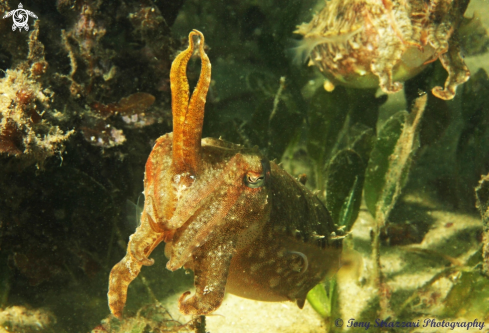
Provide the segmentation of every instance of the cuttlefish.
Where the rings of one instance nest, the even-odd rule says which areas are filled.
[[[294,301],[302,309],[308,292],[328,274],[333,273],[339,268],[342,242],[328,211],[318,197],[280,167],[263,156],[256,147],[252,149],[218,139],[201,138],[206,97],[211,79],[211,64],[204,50],[204,35],[194,29],[189,35],[189,46],[173,62],[170,75],[172,96],[173,132],[164,135],[157,140],[146,164],[144,186],[145,203],[141,217],[141,224],[130,238],[125,256],[110,272],[108,299],[111,312],[120,319],[126,301],[128,285],[138,276],[142,266],[150,266],[155,262],[148,257],[162,241],[166,243],[165,253],[169,260],[166,266],[171,272],[183,267],[194,272],[195,293],[187,291],[179,298],[179,309],[183,314],[202,315],[208,314],[219,308],[226,292],[247,298],[264,301]],[[186,75],[187,64],[197,46],[201,61],[201,73],[193,94],[189,97],[189,86]]]
[[[300,25],[295,32],[303,37],[294,50],[298,61],[309,59],[309,65],[316,65],[326,78],[324,88],[330,92],[338,85],[360,88],[379,88],[386,93],[394,93],[401,90],[405,81],[419,74],[431,63],[440,60],[448,75],[443,86],[433,86],[432,94],[441,99],[450,100],[455,97],[457,87],[470,79],[470,73],[461,51],[460,40],[468,36],[459,36],[459,31],[464,19],[463,15],[469,2],[465,0],[384,0],[380,1],[358,0],[323,0],[324,7],[310,22]]]

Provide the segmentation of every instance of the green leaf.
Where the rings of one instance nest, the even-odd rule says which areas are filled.
[[[333,157],[327,168],[325,185],[326,187],[326,205],[332,216],[334,223],[341,226],[346,226],[346,232],[350,229],[357,217],[360,208],[362,192],[367,164],[373,144],[374,133],[372,129],[368,128],[363,125],[356,124],[351,128],[350,135],[353,137],[351,147],[340,151]]]
[[[394,151],[390,157],[388,162],[389,166],[388,170],[385,176],[385,183],[382,190],[381,196],[377,202],[375,214],[378,225],[384,226],[403,188],[407,182],[413,156],[419,147],[418,133],[422,116],[426,107],[427,99],[427,94],[416,100],[411,113],[407,117],[400,136],[396,144]]]
[[[373,129],[364,126],[360,124],[355,124],[350,131],[357,134],[351,134],[353,137],[353,142],[350,146],[351,149],[360,155],[366,166],[367,165],[370,157],[371,152],[375,142],[375,134]]]
[[[489,280],[481,275],[477,272],[462,272],[454,285],[448,294],[445,299],[445,305],[443,308],[443,317],[458,318],[462,316],[465,318],[484,318],[487,314],[487,300],[489,297]]]
[[[358,211],[361,203],[361,185],[363,185],[364,175],[366,166],[359,154],[351,150],[347,149],[341,151],[334,156],[328,167],[326,182],[326,207],[330,212],[335,224],[342,225],[350,224],[350,220],[354,215],[358,215]],[[358,187],[360,184],[360,191]]]
[[[400,136],[405,122],[409,114],[405,111],[400,111],[387,120],[378,134],[374,147],[371,153],[365,177],[364,194],[367,208],[374,217],[376,213],[376,206],[384,187],[385,182],[385,178],[389,168],[389,159],[393,152]]]
[[[330,306],[331,310],[330,312],[330,316],[338,317],[340,314],[340,310],[338,302],[339,297],[338,290],[338,284],[336,278],[337,277],[334,277],[328,280],[327,279],[329,286],[329,292]]]
[[[361,201],[362,189],[363,181],[364,177],[360,176],[357,176],[350,191],[349,196],[345,200],[341,208],[339,216],[339,226],[345,226],[345,232],[351,230],[351,228],[358,215]],[[359,181],[359,178],[362,178],[362,181]]]
[[[327,294],[324,286],[322,283],[318,283],[313,289],[311,289],[307,295],[307,299],[313,308],[322,318],[326,318],[330,317],[331,311],[331,306],[330,299]]]

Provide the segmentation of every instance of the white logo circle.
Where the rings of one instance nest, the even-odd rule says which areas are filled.
[[[17,9],[14,14],[13,17],[14,24],[18,27],[22,27],[27,23],[28,19],[28,15],[25,9]]]

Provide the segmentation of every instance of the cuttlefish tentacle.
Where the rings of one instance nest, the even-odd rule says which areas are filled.
[[[194,296],[188,297],[191,292],[186,292],[179,298],[179,310],[183,313],[189,315],[204,315],[213,311],[219,307],[223,301],[229,268],[236,242],[233,238],[227,240],[223,242],[222,239],[217,238],[207,242],[194,253],[193,258],[194,282],[196,290]]]
[[[185,119],[187,115],[189,99],[189,86],[186,74],[187,64],[194,52],[194,43],[193,36],[198,34],[193,31],[189,35],[189,44],[188,48],[179,54],[173,61],[170,74],[170,80],[172,100],[173,129],[172,161],[175,171],[182,173],[187,170],[188,159],[185,155],[187,151],[183,146],[184,144],[184,127]]]
[[[172,96],[173,128],[173,152],[172,150],[174,172],[177,174],[189,174],[195,176],[199,170],[201,142],[204,113],[204,108],[206,101],[206,96],[209,88],[211,75],[211,67],[209,59],[204,50],[204,37],[202,33],[194,29],[189,35],[189,47],[177,56],[172,65],[170,76]],[[189,86],[186,74],[187,64],[194,51],[194,36],[199,36],[199,52],[201,60],[201,71],[198,83],[189,102]]]
[[[141,217],[141,223],[129,240],[127,247],[127,252],[124,258],[112,268],[109,279],[109,284],[108,299],[110,310],[114,316],[121,318],[123,309],[127,298],[127,292],[129,284],[137,277],[143,265],[147,266],[152,265],[154,261],[148,258],[152,252],[157,246],[162,241],[168,238],[169,231],[162,232],[158,223],[159,218],[155,215],[156,223],[150,213],[156,214],[153,197],[149,194],[149,190],[145,187],[145,195],[147,199]],[[154,177],[151,171],[152,167],[153,159],[150,158],[146,166],[146,181]],[[163,144],[164,140],[159,139],[155,146],[156,150],[164,148]]]
[[[195,215],[197,211],[203,207],[211,205],[212,201],[215,201],[214,197],[219,196],[218,193],[227,187],[234,186],[229,182],[232,181],[231,177],[239,168],[244,166],[243,156],[240,154],[236,154],[228,163],[228,164],[223,170],[222,175],[229,175],[229,177],[221,177],[204,187],[202,187],[187,195],[185,202],[182,204],[177,206],[174,217],[169,222],[169,226],[173,229],[179,228],[193,216]],[[219,207],[225,206],[224,202],[222,202]]]
[[[449,47],[451,48],[447,52],[440,55],[440,61],[445,69],[447,70],[448,76],[445,83],[444,88],[437,86],[432,89],[433,95],[441,99],[450,100],[454,98],[457,86],[462,84],[466,82],[470,77],[470,71],[467,66],[466,66],[460,53],[460,47],[455,42]]]
[[[202,33],[196,30],[193,30],[200,36],[199,47],[199,53],[201,61],[201,70],[198,82],[192,95],[188,106],[188,110],[184,125],[184,149],[188,149],[192,159],[188,164],[193,167],[196,173],[199,169],[202,132],[204,117],[204,111],[207,93],[210,85],[211,77],[211,65],[208,57],[204,50],[204,37]]]
[[[176,232],[177,235],[172,246],[170,260],[167,264],[167,268],[172,271],[180,268],[189,260],[197,248],[206,242],[211,233],[217,234],[225,233],[220,230],[226,217],[239,199],[241,194],[241,190],[236,184],[240,184],[241,177],[234,174],[234,170],[244,168],[245,164],[241,154],[236,154],[223,171],[223,176],[220,180],[216,181],[216,185],[212,187],[212,194],[207,194],[201,197],[206,199],[195,202],[190,201],[185,206],[187,211],[193,212],[194,218],[190,219],[192,215],[188,216],[189,222],[184,232]],[[208,217],[202,213],[197,213],[202,209],[208,211],[212,211],[212,216]]]
[[[164,233],[156,233],[151,227],[148,221],[148,216],[144,211],[141,218],[141,224],[130,238],[126,255],[121,261],[112,268],[109,279],[109,283],[108,300],[110,309],[113,315],[118,318],[122,318],[122,311],[125,305],[127,297],[127,290],[129,285],[138,275],[143,265],[151,265],[155,262],[148,258],[153,250],[164,238]]]
[[[211,76],[211,67],[209,59],[204,50],[204,35],[200,32],[194,29],[189,35],[189,45],[187,49],[178,55],[172,64],[170,75],[172,98],[173,128],[172,149],[172,162],[171,166],[173,177],[168,185],[171,190],[166,201],[161,208],[167,218],[163,222],[163,229],[172,229],[179,228],[185,221],[181,225],[176,225],[170,221],[175,212],[176,207],[182,193],[192,186],[200,169],[201,151],[201,142],[205,103]],[[199,36],[199,52],[202,66],[199,80],[189,101],[189,86],[186,74],[187,64],[194,52],[195,46],[194,36]]]

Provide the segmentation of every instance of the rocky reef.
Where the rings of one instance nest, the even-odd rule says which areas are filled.
[[[157,4],[136,2],[70,1],[59,1],[55,3],[48,2],[41,6],[32,8],[42,15],[33,25],[29,33],[17,34],[9,33],[5,22],[1,28],[3,38],[1,44],[5,73],[0,82],[2,96],[1,133],[1,152],[23,158],[26,164],[36,163],[40,168],[47,157],[63,153],[68,137],[74,133],[80,133],[91,144],[104,148],[114,147],[125,142],[124,127],[128,129],[138,128],[165,121],[165,110],[169,102],[167,78],[172,55],[179,43],[171,38],[168,24]],[[4,5],[1,13],[7,13],[12,7]]]

